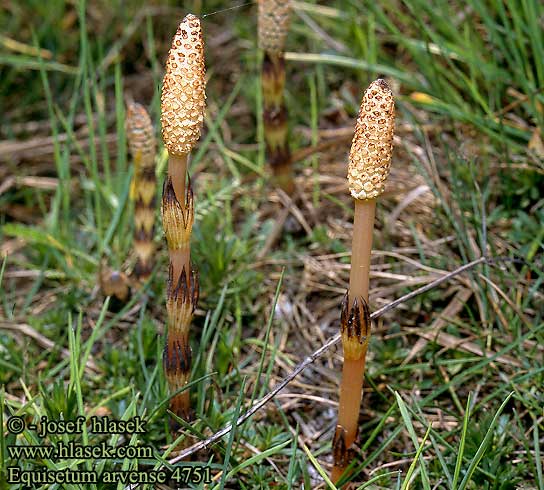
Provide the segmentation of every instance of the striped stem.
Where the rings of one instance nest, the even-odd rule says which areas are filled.
[[[178,280],[174,281],[174,268],[171,261],[169,268],[169,275],[167,293],[167,303],[168,325],[166,342],[163,353],[163,364],[165,373],[171,392],[175,393],[170,402],[171,411],[185,420],[191,420],[190,395],[188,390],[177,393],[176,392],[181,389],[189,382],[191,365],[191,350],[189,342],[189,332],[195,308],[198,301],[199,288],[197,272],[192,270],[188,275],[184,267]]]
[[[262,68],[263,114],[263,118],[267,160],[274,174],[275,183],[289,195],[293,193],[294,188],[291,155],[288,142],[288,115],[283,95],[285,82],[285,65],[283,53],[271,53],[265,52]]]
[[[289,28],[291,13],[291,0],[258,0],[258,26],[259,46],[264,52],[261,81],[263,97],[263,118],[266,148],[267,160],[273,172],[275,183],[289,195],[293,193],[294,188],[292,162],[288,141],[287,109],[284,101],[285,73],[284,47]]]
[[[131,197],[134,202],[134,247],[136,258],[134,273],[138,281],[144,281],[149,277],[153,264],[153,257],[155,248],[153,242],[155,215],[155,197],[156,191],[155,162],[156,144],[153,126],[150,117],[142,105],[132,102],[127,107],[126,130],[128,144],[133,158],[134,168],[134,174],[131,189]]]
[[[198,281],[196,271],[192,269],[190,258],[190,241],[194,219],[194,204],[192,188],[189,180],[183,201],[179,202],[172,178],[178,172],[170,172],[172,166],[169,166],[169,172],[164,184],[161,210],[163,225],[169,252],[170,261],[167,300],[168,323],[167,338],[163,355],[164,370],[172,393],[180,389],[188,382],[190,377],[191,351],[189,343],[189,329],[198,298]],[[174,396],[171,400],[171,411],[186,420],[190,420],[190,406],[189,391],[187,390]]]

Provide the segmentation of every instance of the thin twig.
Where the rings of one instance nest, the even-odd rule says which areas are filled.
[[[332,337],[323,345],[294,368],[292,372],[288,375],[279,383],[266,395],[262,398],[254,403],[248,410],[237,419],[236,426],[240,426],[242,424],[273,398],[308,366],[340,341],[340,333]],[[426,285],[415,290],[382,307],[371,314],[371,319],[376,319],[388,311],[405,302],[415,297],[428,291],[458,275],[469,270],[482,263],[492,263],[500,259],[496,258],[481,257],[456,269],[431,282]],[[229,424],[208,438],[193,445],[183,450],[175,457],[168,461],[170,464],[174,464],[203,449],[214,443],[230,432],[233,428],[232,424]]]

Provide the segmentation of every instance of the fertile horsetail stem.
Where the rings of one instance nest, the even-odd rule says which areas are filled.
[[[378,79],[371,84],[363,95],[349,157],[348,178],[350,192],[355,201],[355,211],[352,244],[352,255],[349,288],[342,305],[341,322],[341,330],[344,359],[340,394],[338,420],[333,443],[334,464],[331,478],[334,483],[339,480],[352,459],[350,447],[356,440],[366,357],[371,328],[368,301],[370,262],[376,200],[384,191],[384,185],[389,173],[393,145],[394,119],[394,101],[392,93],[384,80]]]
[[[189,342],[189,329],[198,297],[198,283],[196,271],[191,267],[190,254],[190,241],[194,216],[194,202],[190,181],[186,186],[186,177],[189,154],[199,138],[204,117],[205,103],[205,80],[204,49],[200,21],[195,15],[188,14],[181,22],[173,39],[166,63],[161,99],[161,113],[162,137],[169,154],[168,175],[164,184],[161,211],[164,231],[166,236],[170,259],[167,301],[168,326],[166,343],[163,355],[164,371],[172,393],[186,386],[190,376],[191,354]],[[190,403],[189,394],[187,390],[172,397],[170,407],[173,412],[186,420],[190,418]]]
[[[137,259],[134,270],[134,274],[138,280],[145,280],[152,271],[152,259],[154,251],[153,236],[155,217],[155,200],[156,188],[155,167],[156,141],[152,122],[145,108],[140,104],[132,102],[128,104],[125,124],[128,144],[134,165],[134,175],[131,190],[131,197],[134,202],[134,248]]]
[[[285,72],[284,47],[289,28],[291,11],[291,2],[287,0],[258,0],[258,32],[259,46],[264,52],[262,71],[263,115],[267,158],[275,177],[276,182],[288,195],[292,194],[294,187],[291,156],[288,143],[287,111],[284,100]]]

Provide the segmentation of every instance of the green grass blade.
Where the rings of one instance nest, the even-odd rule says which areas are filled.
[[[433,426],[429,425],[422,441],[406,474],[402,488],[402,490],[408,490],[410,486],[412,476],[415,472],[418,461],[421,463],[420,459],[426,441],[429,436],[432,427]]]
[[[457,457],[452,483],[452,489],[456,489],[461,469],[464,453],[464,451],[468,426],[468,421],[469,421],[472,402],[471,401],[471,394],[469,394],[464,415],[463,422],[461,437],[458,450],[457,451]]]
[[[259,464],[262,460],[267,458],[279,452],[292,442],[288,440],[280,444],[267,449],[264,451],[249,458],[242,463],[238,465],[234,468],[227,474],[226,479],[227,480],[231,478],[237,473],[241,470],[253,464]]]
[[[330,479],[325,471],[313,455],[308,447],[302,441],[302,446],[310,461],[314,467],[318,472],[325,482],[328,488],[332,490],[337,490],[337,488],[334,484]]]
[[[537,482],[538,484],[539,490],[544,490],[544,481],[542,465],[542,459],[540,449],[540,441],[538,425],[538,421],[534,420],[533,434],[535,461]]]
[[[407,408],[404,402],[398,392],[395,392],[395,397],[400,410],[403,421],[408,432],[417,451],[419,452],[420,446],[418,440],[417,435],[414,428]],[[429,479],[426,468],[424,459],[420,456],[419,457],[422,483],[424,490],[430,490],[430,484]],[[423,443],[420,445],[423,446]]]
[[[277,284],[274,298],[270,312],[269,317],[268,324],[267,322],[265,337],[263,343],[263,349],[260,360],[259,365],[251,398],[251,404],[252,404],[260,386],[260,392],[262,393],[264,387],[260,385],[260,381],[261,377],[264,367],[264,363],[266,356],[268,348],[268,342],[269,336],[274,318],[277,303],[281,289],[282,284],[284,275],[284,269],[283,269]]]
[[[237,423],[243,401],[245,397],[245,386],[246,382],[244,378],[241,385],[237,402],[236,406],[234,410],[231,422],[232,429],[229,435],[229,438],[225,453],[223,466],[221,479],[218,488],[220,490],[224,490],[228,475],[227,470],[231,455],[233,446],[234,444],[235,436],[238,431]]]
[[[497,423],[499,417],[508,402],[514,393],[512,391],[502,403],[493,418],[489,428],[486,433],[474,457],[470,463],[465,475],[457,490],[464,490],[467,486],[472,476],[483,456],[493,436],[493,432]]]
[[[299,427],[298,422],[295,431],[292,437],[291,454],[287,476],[287,490],[291,490],[293,488],[294,480],[294,475],[297,458],[296,459],[297,453],[297,444],[299,431]],[[0,421],[1,424],[1,418]]]

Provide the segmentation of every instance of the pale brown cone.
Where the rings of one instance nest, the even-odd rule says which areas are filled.
[[[284,50],[285,43],[289,28],[291,13],[291,0],[258,0],[258,31],[259,47],[264,50],[270,53],[282,53]]]
[[[154,166],[156,141],[152,122],[145,108],[139,103],[132,102],[128,104],[125,123],[128,145],[133,158],[140,167],[145,167]]]
[[[204,46],[199,18],[192,14],[188,14],[180,24],[172,42],[167,61],[161,97],[161,113],[162,135],[166,147],[170,155],[181,155],[189,153],[199,138],[204,117],[205,103],[205,79]]]
[[[348,176],[349,187],[351,194],[354,198],[363,200],[376,198],[383,193],[386,180],[389,174],[393,145],[394,122],[395,118],[394,99],[390,89],[384,80],[378,79],[370,84],[363,96],[357,121],[349,157]]]

